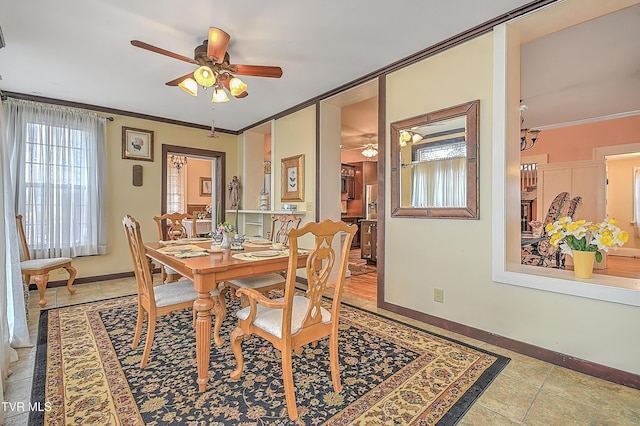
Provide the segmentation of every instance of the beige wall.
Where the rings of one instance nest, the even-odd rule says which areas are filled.
[[[237,173],[237,136],[220,133],[217,139],[207,138],[208,131],[122,116],[114,116],[114,121],[107,123],[107,133],[108,145],[107,154],[108,198],[107,209],[109,254],[103,256],[77,257],[73,262],[78,271],[78,277],[90,277],[132,271],[133,269],[122,225],[122,218],[127,213],[140,222],[143,240],[158,240],[158,233],[156,225],[152,218],[161,213],[161,184],[162,144],[179,145],[218,151],[226,151],[226,164],[227,182]],[[150,130],[154,130],[154,162],[136,161],[121,158],[122,145],[121,136],[123,126]],[[143,166],[143,185],[139,187],[132,186],[132,167],[135,163]],[[51,281],[64,279],[67,275],[59,272],[51,277]]]
[[[640,155],[636,155],[630,158],[611,160],[607,159],[607,215],[614,218],[618,221],[618,225],[629,233],[629,240],[623,247],[620,253],[628,252],[632,249],[640,249],[640,238],[636,238],[631,222],[633,222],[633,209],[634,205],[633,196],[633,168],[640,168]],[[609,253],[615,253],[614,250]]]
[[[282,174],[281,159],[304,154],[304,202],[285,202],[297,205],[298,211],[308,211],[301,223],[302,224],[314,218],[313,214],[316,183],[316,163],[315,147],[316,131],[315,106],[312,106],[275,121],[275,135],[272,148],[275,154],[272,166],[272,173],[275,177],[272,191],[274,195],[274,210],[280,210],[283,203],[281,199],[282,191]],[[307,203],[311,203],[311,209],[307,209]]]
[[[493,36],[488,34],[389,75],[387,79],[387,133],[391,122],[476,99],[480,99],[480,193],[480,219],[471,221],[462,220],[391,218],[389,204],[385,210],[385,300],[391,303],[578,358],[639,374],[640,340],[628,338],[635,335],[640,312],[637,307],[492,282],[492,110],[492,62]],[[444,303],[433,302],[434,287],[444,289]],[[390,174],[389,157],[387,153],[386,175]],[[386,200],[390,200],[390,189],[387,185]]]

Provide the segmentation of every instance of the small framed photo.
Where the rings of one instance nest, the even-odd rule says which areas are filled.
[[[304,201],[304,154],[300,155],[281,159],[282,173],[282,190],[281,201]]]
[[[153,143],[154,131],[126,127],[122,127],[122,158],[143,161],[154,161],[154,150]]]
[[[208,196],[212,195],[212,179],[208,177],[200,177],[199,194],[201,196]]]

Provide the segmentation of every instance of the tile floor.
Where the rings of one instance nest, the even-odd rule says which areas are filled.
[[[547,425],[640,425],[640,391],[601,380],[525,356],[426,324],[378,309],[375,304],[345,295],[344,301],[380,313],[446,336],[510,357],[511,361],[508,365],[462,419],[459,425]],[[46,290],[47,308],[55,307],[132,294],[136,293],[135,282],[133,278],[78,285],[76,293],[71,296],[64,286]],[[30,399],[35,347],[18,350],[21,359],[12,365],[6,393],[6,401],[27,403]],[[40,310],[36,291],[31,292],[29,323],[30,334],[34,343],[37,335],[37,326]],[[27,425],[28,412],[7,411],[5,425]]]

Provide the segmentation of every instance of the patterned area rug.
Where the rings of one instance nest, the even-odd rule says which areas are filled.
[[[377,271],[377,268],[374,266],[368,265],[366,259],[361,259],[361,249],[357,248],[355,249],[351,249],[349,255],[348,266],[352,276],[356,276],[369,273],[373,273]]]
[[[236,364],[229,345],[218,348],[212,343],[209,385],[206,392],[199,393],[196,385],[195,336],[190,308],[159,319],[148,366],[143,370],[139,367],[146,330],[137,349],[131,348],[137,308],[134,296],[42,311],[31,402],[51,402],[52,410],[30,413],[29,425],[113,424],[244,425],[289,424],[328,425],[369,424],[410,425],[451,425],[457,422],[509,361],[509,359],[343,304],[339,342],[342,392],[333,392],[329,367],[327,339],[321,340],[316,347],[306,347],[301,355],[293,355],[294,379],[299,417],[296,423],[288,419],[281,374],[280,353],[262,339],[253,337],[243,342],[245,365],[242,378],[235,383],[228,377]],[[236,323],[234,312],[238,307],[237,302],[232,302],[221,333],[226,342]]]

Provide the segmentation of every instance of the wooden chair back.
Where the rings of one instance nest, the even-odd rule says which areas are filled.
[[[272,217],[271,222],[271,232],[270,230],[271,241],[274,243],[281,243],[288,246],[288,233],[290,229],[294,229],[298,228],[302,218],[295,216],[291,214],[283,214],[276,216]]]
[[[153,309],[155,312],[155,297],[152,278],[147,259],[146,252],[141,235],[140,229],[140,225],[133,217],[126,215],[122,221],[127,238],[129,248],[134,270],[138,292],[138,298],[139,304],[143,306],[148,312]]]
[[[303,335],[315,335],[314,326],[321,326],[329,328],[337,333],[340,304],[345,280],[351,243],[356,230],[356,226],[350,226],[340,221],[336,222],[326,219],[320,223],[311,222],[298,229],[290,229],[289,234],[289,247],[290,253],[284,297],[285,307],[283,314],[283,337],[292,339],[292,348],[300,346],[297,341],[303,342],[311,341]],[[306,295],[310,302],[300,330],[295,337],[291,335],[292,302],[296,292],[296,277],[298,253],[300,237],[311,233],[314,238],[314,246],[309,254],[305,268],[307,280],[307,288]],[[333,292],[332,296],[331,323],[329,327],[321,322],[320,308],[323,296],[328,289],[333,270],[337,271],[337,280],[332,284]],[[335,239],[339,240],[343,232],[347,234],[340,252],[336,253],[333,244]],[[329,335],[328,331],[315,337]]]
[[[330,366],[334,390],[339,393],[342,388],[339,373],[338,344],[338,325],[342,293],[345,281],[350,247],[356,230],[356,226],[350,226],[343,222],[334,222],[328,219],[318,223],[308,223],[298,229],[289,229],[288,234],[290,251],[284,299],[269,299],[254,289],[240,288],[237,293],[248,297],[249,305],[237,313],[239,324],[231,336],[231,346],[238,366],[231,374],[232,380],[239,380],[243,367],[241,341],[253,333],[271,342],[282,354],[283,381],[287,406],[290,419],[295,420],[298,416],[295,398],[292,370],[292,358],[291,351],[301,352],[303,345],[314,342],[326,336],[329,337]],[[310,250],[305,268],[308,284],[305,297],[296,294],[296,275],[299,253],[299,244],[300,238],[310,233],[314,239],[313,247],[303,247]],[[333,292],[330,312],[322,306],[323,296],[327,290]],[[339,246],[342,233],[348,234],[338,252],[333,247],[335,241]],[[257,304],[262,305],[259,313]]]
[[[191,231],[192,234],[196,231],[196,216],[188,213],[168,213],[160,216],[154,216],[153,220],[157,223],[160,240],[175,240],[183,238],[188,238],[195,237],[195,235],[190,235],[189,234],[183,223],[184,218],[192,222]]]
[[[22,215],[16,215],[16,223],[18,234],[20,241],[20,261],[30,260],[31,259],[24,229],[22,219]]]

